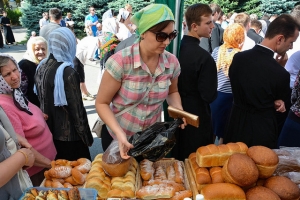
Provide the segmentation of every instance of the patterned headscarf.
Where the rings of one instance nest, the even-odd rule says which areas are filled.
[[[136,13],[131,17],[131,21],[137,26],[136,34],[140,36],[142,34],[148,30],[152,27],[164,21],[173,20],[174,22],[174,17],[172,12],[169,7],[163,4],[150,4]]]
[[[222,68],[224,72],[227,77],[228,75],[229,66],[231,65],[233,57],[236,53],[240,51],[244,42],[245,38],[244,29],[241,24],[236,23],[234,23],[230,25],[224,30],[223,41],[224,39],[224,44],[220,46],[218,54],[218,57],[216,65],[217,65],[217,70],[218,72]]]
[[[20,88],[12,89],[4,79],[2,76],[2,74],[0,74],[0,94],[12,94],[14,103],[18,109],[27,113],[30,115],[32,115],[32,114],[28,106],[28,101],[22,92]],[[13,61],[13,62],[16,66],[21,74],[21,69],[19,67],[16,60],[11,56],[7,54],[0,53],[0,56],[9,58],[9,59]],[[20,83],[21,81],[21,75],[20,76]]]
[[[63,106],[68,105],[66,99],[64,88],[63,72],[65,68],[65,67],[69,66],[74,67],[73,59],[74,60],[76,52],[76,39],[72,31],[69,29],[65,27],[61,27],[61,28],[56,29],[50,33],[49,38],[49,51],[54,57],[57,61],[58,62],[62,62],[62,64],[57,69],[54,81],[54,105],[57,106]],[[37,69],[45,62],[49,59],[45,59],[38,65]]]

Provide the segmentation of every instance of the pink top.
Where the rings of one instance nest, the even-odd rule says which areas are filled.
[[[29,108],[33,115],[30,115],[25,112],[18,109],[14,104],[12,97],[4,94],[0,94],[0,104],[3,109],[11,122],[17,134],[18,134],[26,138],[33,147],[36,150],[44,156],[51,160],[54,160],[56,155],[56,150],[53,142],[52,135],[49,129],[45,120],[44,120],[42,111],[38,107],[33,104],[29,102]],[[26,170],[30,176],[31,176],[37,173],[44,168],[34,166]]]

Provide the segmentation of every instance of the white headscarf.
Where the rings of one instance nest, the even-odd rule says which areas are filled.
[[[34,45],[38,43],[42,43],[41,42],[45,43],[46,47],[46,57],[48,57],[49,56],[48,45],[47,41],[42,37],[40,36],[35,36],[37,37],[33,37],[28,40],[27,45],[27,49],[24,55],[23,54],[23,59],[29,60],[30,61],[36,64],[39,64],[40,61],[37,59],[34,53]]]
[[[126,9],[121,9],[120,8],[119,13],[117,17],[118,21],[122,20],[120,19],[126,20],[130,14],[129,11],[124,10]]]
[[[30,115],[32,115],[32,114],[28,106],[28,101],[22,92],[20,88],[12,89],[4,79],[0,73],[0,94],[12,94],[14,103],[18,109],[27,113]],[[13,61],[13,62],[16,66],[21,74],[21,69],[20,69],[16,60],[11,56],[7,54],[0,53],[0,56],[6,57]],[[21,82],[21,75],[20,76],[20,84]]]
[[[113,18],[112,10],[110,9],[108,10],[103,14],[102,18],[102,22],[104,22],[105,19],[109,18]]]
[[[103,33],[109,32],[115,34],[117,33],[117,23],[115,19],[113,18],[108,18],[104,20],[102,24],[102,29]]]
[[[63,72],[66,66],[71,66],[73,69],[74,65],[73,60],[74,60],[76,52],[76,39],[72,31],[69,29],[65,27],[61,27],[61,28],[56,29],[50,33],[49,38],[49,51],[54,57],[57,61],[58,62],[63,62],[57,69],[54,81],[54,105],[57,106],[61,106],[68,105],[66,99],[64,88]],[[38,68],[49,59],[44,59],[39,65],[37,68],[38,71]]]

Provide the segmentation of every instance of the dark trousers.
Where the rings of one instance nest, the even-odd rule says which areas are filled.
[[[101,133],[101,139],[103,151],[105,152],[108,147],[113,140],[112,136],[109,133],[107,129],[106,125],[103,125]]]

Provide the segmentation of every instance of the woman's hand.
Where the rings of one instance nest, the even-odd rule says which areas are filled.
[[[18,138],[19,143],[21,146],[22,147],[30,149],[32,148],[31,143],[30,145],[26,138],[19,135],[20,134],[15,134],[17,135],[17,140]]]
[[[116,138],[118,139],[119,148],[121,157],[124,159],[128,159],[131,157],[127,154],[130,149],[133,148],[133,145],[128,142],[126,137],[124,133],[120,138]]]
[[[187,126],[187,123],[185,118],[182,118],[182,120],[184,123],[180,125],[181,129],[182,129],[186,128],[184,127]]]
[[[282,113],[286,111],[285,105],[284,101],[280,100],[275,100],[274,102],[274,106],[276,110],[277,111]]]
[[[43,112],[43,116],[46,122],[47,119],[48,121],[48,115],[44,113]]]

